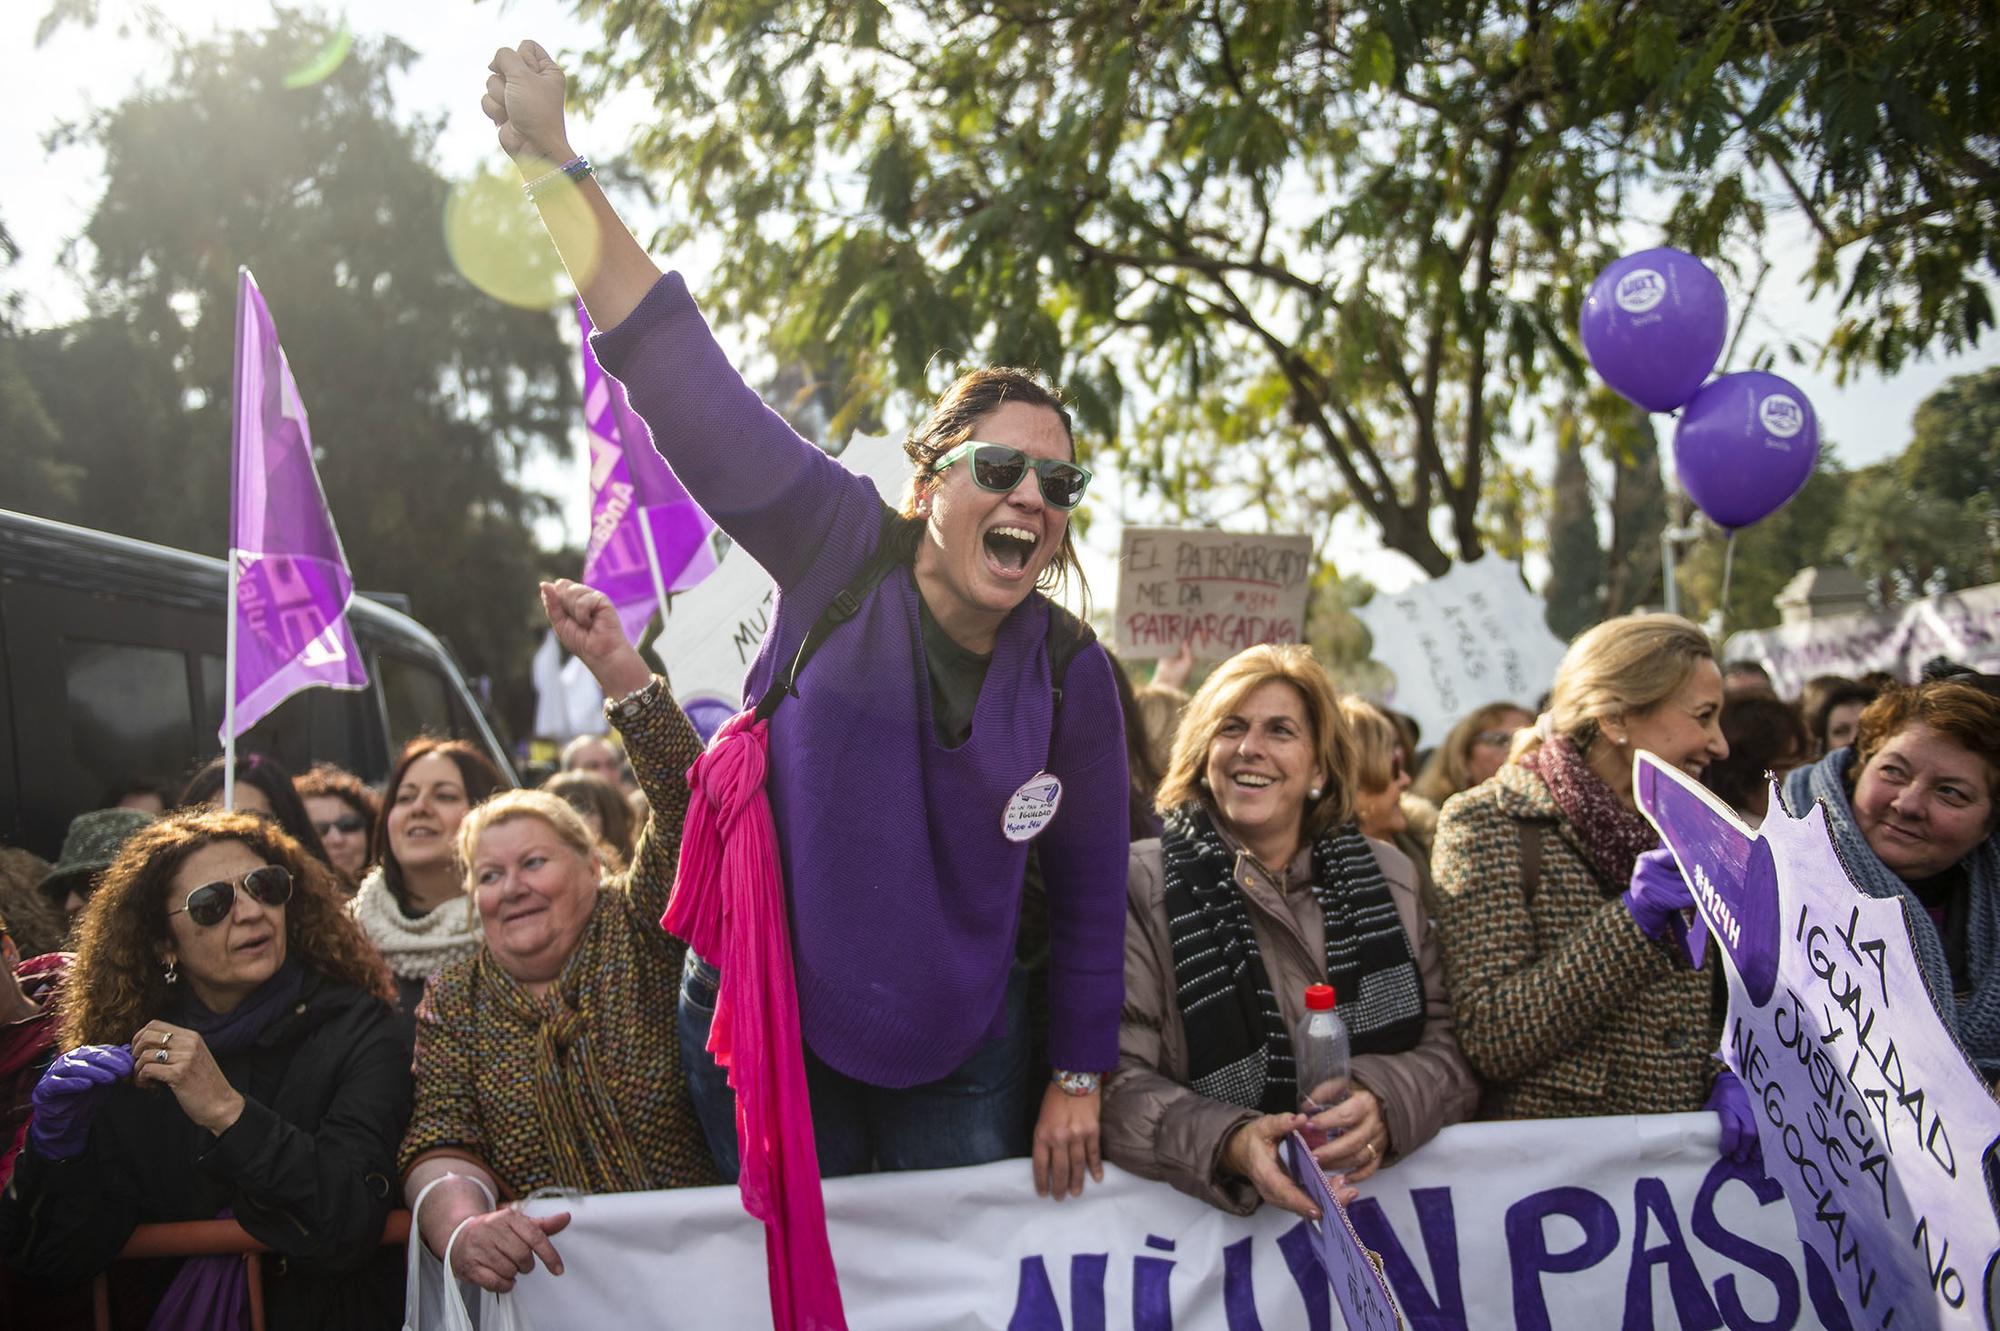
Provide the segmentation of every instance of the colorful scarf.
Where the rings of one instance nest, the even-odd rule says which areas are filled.
[[[1825,805],[1827,827],[1846,874],[1870,897],[1900,901],[1915,951],[1939,1014],[1984,1078],[2000,1076],[2000,837],[1987,836],[1960,863],[1968,875],[1969,911],[1966,926],[1966,973],[1962,993],[1951,972],[1942,937],[1913,890],[1870,849],[1856,822],[1845,776],[1855,757],[1853,748],[1843,748],[1786,775],[1784,801],[1795,817],[1802,817],[1817,802]]]
[[[238,1331],[249,1326],[247,1269],[240,1254],[220,1254],[185,1259],[147,1324],[148,1331]],[[214,1014],[184,986],[169,1004],[166,1020],[199,1033],[212,1055],[234,1053],[250,1047],[295,1003],[303,988],[306,973],[298,961],[288,958],[268,980],[227,1014]],[[216,1218],[232,1218],[232,1210],[225,1206]]]
[[[589,982],[614,965],[606,940],[608,931],[623,927],[617,903],[603,893],[560,977],[541,997],[532,994],[506,973],[484,948],[475,964],[475,987],[529,1037],[531,1052],[529,1068],[537,1126],[562,1183],[594,1193],[617,1192],[641,1186],[648,1177],[645,1161],[625,1128],[614,1097],[597,1059],[598,1034],[603,1018],[598,1008],[598,986]]]
[[[1545,739],[1542,745],[1519,760],[1520,765],[1541,778],[1597,874],[1600,889],[1607,897],[1622,894],[1628,887],[1638,855],[1660,844],[1655,829],[1636,809],[1618,797],[1591,768],[1569,738],[1558,734]]]
[[[807,1089],[786,904],[776,833],[766,789],[769,724],[750,709],[726,721],[687,775],[691,789],[675,889],[661,925],[720,968],[718,995],[706,1048],[725,1069],[736,1096],[740,1192],[745,1210],[765,1224],[773,1331],[845,1331],[844,1312],[828,1237]]]
[[[1291,1036],[1270,983],[1236,876],[1237,854],[1225,843],[1206,807],[1193,802],[1167,814],[1162,844],[1164,894],[1179,1005],[1187,1038],[1191,1089],[1209,1098],[1270,1113],[1295,1111],[1299,1101]],[[1398,1053],[1420,1042],[1425,1024],[1424,993],[1409,939],[1372,849],[1352,823],[1318,838],[1311,847],[1312,891],[1323,916],[1327,981],[1335,988],[1354,1053]]]

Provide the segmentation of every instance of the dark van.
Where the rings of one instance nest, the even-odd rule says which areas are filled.
[[[0,840],[54,860],[71,817],[99,805],[116,783],[139,779],[174,791],[196,765],[220,752],[218,733],[223,715],[226,571],[223,561],[0,509]],[[294,695],[239,740],[239,750],[271,753],[295,773],[327,760],[379,785],[401,743],[420,733],[448,734],[477,744],[507,774],[513,769],[449,653],[423,625],[384,605],[357,595],[347,616],[368,668],[370,687],[356,692],[315,687]]]

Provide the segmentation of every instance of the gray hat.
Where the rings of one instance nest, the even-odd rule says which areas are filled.
[[[112,864],[125,841],[140,828],[154,821],[154,815],[135,809],[114,808],[91,811],[77,816],[70,825],[58,861],[41,883],[41,890],[60,902],[73,890],[87,896],[93,885],[92,880]]]

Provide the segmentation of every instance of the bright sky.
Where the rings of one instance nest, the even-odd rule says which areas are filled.
[[[109,22],[95,30],[68,28],[40,49],[33,46],[33,32],[47,0],[13,0],[0,8],[0,48],[24,54],[10,76],[14,111],[0,128],[0,214],[24,253],[7,281],[26,292],[24,317],[31,326],[65,322],[82,312],[82,286],[58,259],[83,226],[99,194],[101,164],[89,149],[72,147],[49,156],[42,140],[57,125],[118,102],[160,68],[158,49],[145,36],[117,37],[116,19],[130,16],[135,33],[145,31],[139,0],[103,0]],[[447,174],[466,175],[495,154],[491,127],[476,108],[486,63],[496,46],[533,36],[561,58],[600,40],[595,29],[576,20],[560,0],[352,0],[343,6],[350,28],[364,39],[393,33],[420,54],[396,88],[399,113],[447,116],[439,151]],[[1849,465],[1870,462],[1902,449],[1916,404],[1951,376],[2000,363],[2000,337],[1972,356],[1924,361],[1887,380],[1871,374],[1842,387],[1811,367],[1776,366],[1805,392],[1819,413],[1822,434]],[[1801,227],[1796,243],[1773,246],[1778,265],[1767,280],[1746,341],[1814,337],[1832,323],[1831,299],[1809,302],[1801,282],[1809,247]],[[252,0],[159,0],[150,9],[191,35],[269,23],[272,6]],[[1343,524],[1334,554],[1344,572],[1362,572],[1387,589],[1398,589],[1419,576],[1413,563],[1380,547],[1358,524]],[[1113,497],[1099,489],[1088,571],[1101,602],[1115,591],[1116,513],[1143,520],[1144,500],[1129,492]],[[644,89],[632,89],[571,132],[579,150],[609,155],[648,114]],[[581,424],[578,420],[571,466],[532,472],[529,483],[566,498],[564,537],[580,546],[587,519]],[[689,256],[667,256],[679,263],[699,293],[706,274]],[[310,366],[295,367],[310,408]],[[650,229],[643,218],[628,218],[643,235]]]

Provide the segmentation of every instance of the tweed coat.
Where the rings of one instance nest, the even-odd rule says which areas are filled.
[[[1619,899],[1627,884],[1601,882],[1582,848],[1582,843],[1539,775],[1511,764],[1486,783],[1452,797],[1441,810],[1432,863],[1439,894],[1436,919],[1461,1047],[1485,1085],[1479,1116],[1491,1119],[1568,1117],[1690,1111],[1701,1109],[1720,1064],[1713,1056],[1722,1036],[1710,976],[1641,932]],[[1531,894],[1524,882],[1524,825],[1541,840],[1538,880]]]

